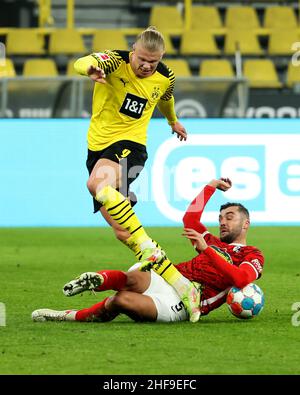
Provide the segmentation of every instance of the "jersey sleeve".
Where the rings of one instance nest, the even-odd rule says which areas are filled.
[[[78,59],[76,61],[74,64],[74,68],[75,70],[78,74],[87,76],[87,69],[91,66],[97,67],[98,66],[98,62],[97,61],[93,56],[89,55],[87,56],[85,56]]]
[[[260,250],[259,250],[255,248],[245,256],[242,263],[241,262],[240,267],[244,267],[247,265],[253,269],[255,271],[256,275],[256,279],[260,278],[261,277],[264,263],[264,257]]]
[[[230,286],[235,286],[239,288],[242,288],[249,284],[257,279],[255,271],[248,265],[241,264],[240,266],[236,266],[228,262],[226,258],[219,253],[215,249],[211,247],[207,247],[203,252],[209,259],[212,266],[225,277],[227,281]]]
[[[164,93],[160,98],[160,100],[167,101],[171,100],[173,98],[173,94],[175,83],[175,77],[174,73],[171,69],[167,68],[169,72],[168,78],[169,82],[169,86],[168,87]]]
[[[215,191],[216,189],[210,185],[206,185],[202,191],[196,197],[191,203],[188,208],[183,218],[183,223],[185,228],[189,228],[193,229],[202,234],[207,232],[207,228],[200,222],[202,214],[207,203]]]
[[[177,118],[175,110],[175,106],[174,97],[172,96],[170,100],[167,101],[163,100],[159,100],[158,104],[158,108],[163,115],[167,118],[169,124],[171,125],[177,122]]]
[[[77,72],[82,75],[87,75],[87,71],[88,67],[92,65],[100,68],[106,73],[104,74],[109,74],[115,71],[119,68],[123,61],[122,56],[116,51],[105,50],[104,52],[95,52],[87,56],[80,58],[75,62],[74,67]]]
[[[116,51],[105,50],[104,52],[93,53],[91,56],[93,56],[98,62],[98,67],[100,67],[107,74],[113,73],[115,71],[119,68],[123,61],[123,59],[121,55]]]

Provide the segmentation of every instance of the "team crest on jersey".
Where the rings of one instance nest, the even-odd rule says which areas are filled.
[[[228,262],[228,263],[233,264],[231,257],[225,250],[213,245],[210,245],[210,247],[214,249],[219,256],[220,256]]]
[[[156,100],[157,99],[161,96],[160,92],[160,88],[158,87],[154,87],[154,89],[151,96],[152,98],[152,99]]]
[[[233,252],[238,253],[239,253],[242,246],[238,245],[233,248]]]
[[[94,53],[94,56],[100,61],[105,61],[109,59],[110,59],[109,55],[105,53],[97,52],[99,53]]]

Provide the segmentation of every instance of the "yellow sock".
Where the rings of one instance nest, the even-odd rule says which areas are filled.
[[[95,198],[98,201],[103,204],[103,205],[114,220],[131,234],[132,240],[139,246],[145,242],[151,240],[145,231],[127,199],[119,192],[115,189],[110,186],[106,186],[99,191],[98,192]]]
[[[136,257],[138,258],[141,253],[141,250],[139,246],[135,241],[133,236],[131,236],[127,239],[122,241],[128,248],[132,250]]]
[[[140,261],[142,257],[142,251],[140,245],[135,242],[134,237],[131,236],[127,239],[122,241],[124,244],[134,252],[137,261]],[[152,242],[155,247],[157,247],[161,249],[161,247],[155,240],[151,239]]]
[[[153,266],[153,270],[162,277],[176,290],[180,297],[181,296],[187,291],[187,289],[191,284],[191,282],[179,272],[176,268],[168,258],[167,258],[159,265],[155,265]]]

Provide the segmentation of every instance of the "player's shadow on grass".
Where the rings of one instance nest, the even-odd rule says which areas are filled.
[[[196,323],[190,323],[189,321],[173,322],[169,323],[169,322],[163,323],[165,322],[136,322],[125,317],[110,322],[102,323],[95,323],[93,324],[108,325],[119,326],[128,325],[143,326],[160,327],[164,326],[169,328],[172,327],[176,327],[189,326],[196,327],[200,325],[211,325],[222,324],[233,325],[240,324],[253,323],[257,320],[250,320],[232,319],[231,317],[227,318],[210,318],[201,319]]]

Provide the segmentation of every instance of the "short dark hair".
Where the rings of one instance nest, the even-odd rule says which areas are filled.
[[[220,211],[221,211],[230,207],[238,207],[239,212],[243,213],[249,220],[250,217],[249,212],[247,208],[245,207],[240,203],[231,202],[227,202],[227,203],[220,206]]]

